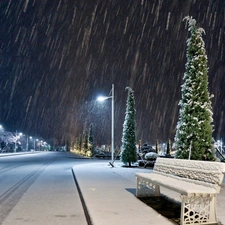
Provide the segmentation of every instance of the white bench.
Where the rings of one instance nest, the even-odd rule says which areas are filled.
[[[163,158],[157,158],[157,159],[152,173],[136,173],[137,184],[136,195],[138,197],[144,197],[151,196],[153,193],[156,197],[160,195],[160,186],[170,189],[181,194],[181,212],[180,223],[181,225],[200,224],[213,224],[217,223],[216,212],[216,196],[220,191],[225,171],[225,163],[204,161]]]

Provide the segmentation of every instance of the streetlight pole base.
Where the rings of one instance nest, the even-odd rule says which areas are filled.
[[[114,167],[114,162],[112,161],[110,161],[109,164],[111,167]]]

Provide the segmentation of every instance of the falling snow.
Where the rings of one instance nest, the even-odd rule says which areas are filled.
[[[0,123],[10,131],[20,130],[31,135],[38,134],[46,138],[56,138],[60,140],[77,138],[92,123],[96,144],[110,143],[111,109],[110,100],[102,104],[95,101],[99,94],[108,95],[113,82],[115,86],[115,144],[121,144],[122,126],[125,112],[126,94],[125,87],[130,86],[134,91],[136,101],[137,139],[154,143],[156,139],[165,142],[169,138],[173,140],[178,116],[178,103],[181,97],[181,88],[186,60],[186,43],[188,36],[187,25],[183,18],[189,15],[196,19],[198,26],[203,27],[206,33],[202,36],[205,42],[209,65],[209,92],[215,95],[212,100],[215,131],[214,138],[225,138],[224,126],[225,122],[223,118],[225,106],[224,102],[225,86],[224,70],[225,60],[224,56],[225,22],[225,0],[186,0],[182,1],[176,0],[165,1],[159,0],[122,1],[118,0],[44,0],[40,1],[34,0],[0,0],[0,107]]]

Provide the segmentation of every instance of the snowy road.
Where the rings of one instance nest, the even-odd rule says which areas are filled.
[[[25,224],[34,225],[46,224],[51,225],[85,225],[87,224],[81,202],[75,184],[71,170],[72,166],[87,161],[68,157],[67,153],[47,152],[42,153],[5,157],[0,157],[0,225],[23,225]]]

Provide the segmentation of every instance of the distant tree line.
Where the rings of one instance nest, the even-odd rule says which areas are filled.
[[[93,154],[94,139],[93,134],[93,130],[92,123],[89,128],[84,133],[79,135],[80,136],[76,138],[75,142],[72,147],[72,151],[74,151],[78,154],[91,157]]]

